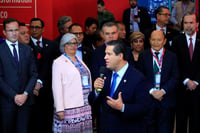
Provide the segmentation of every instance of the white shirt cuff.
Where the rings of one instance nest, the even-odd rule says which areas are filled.
[[[122,108],[121,112],[124,112],[125,108],[125,104],[123,104],[123,108]]]
[[[189,79],[190,78],[186,78],[183,82],[184,85],[186,85]]]

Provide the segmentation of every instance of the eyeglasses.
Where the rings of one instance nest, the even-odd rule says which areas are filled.
[[[42,28],[43,27],[37,26],[30,26],[30,29],[34,29],[38,30]]]
[[[71,46],[78,46],[78,42],[70,42],[66,43],[66,45]]]
[[[83,32],[72,32],[72,34],[77,35],[83,35]]]
[[[15,33],[13,32],[18,32],[20,30],[18,29],[13,29],[15,30],[11,29],[10,30],[6,30],[6,32]]]
[[[159,15],[163,15],[167,17],[168,15],[170,18],[171,14],[165,13],[159,13]]]

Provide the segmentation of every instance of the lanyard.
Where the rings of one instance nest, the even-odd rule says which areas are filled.
[[[81,64],[77,57],[75,55],[75,57],[77,61],[77,63],[76,63],[73,61],[71,59],[66,53],[62,54],[66,57],[76,66],[78,65],[80,69],[81,72],[84,73],[84,69]]]
[[[153,59],[156,63],[157,67],[158,65],[159,71],[160,73],[161,71],[162,63],[164,54],[165,52],[165,48],[163,48],[163,50],[160,61],[159,60],[153,52],[151,48],[151,52],[154,58]]]

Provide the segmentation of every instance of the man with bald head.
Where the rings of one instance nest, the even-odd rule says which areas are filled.
[[[151,48],[150,48],[146,50],[142,53],[139,56],[138,63],[139,61],[139,70],[146,76],[150,86],[149,87],[149,96],[150,94],[152,98],[152,102],[151,109],[148,115],[147,114],[148,126],[148,133],[172,133],[173,131],[173,120],[174,116],[175,100],[175,88],[177,84],[178,80],[178,67],[176,58],[175,54],[170,51],[166,50],[164,47],[166,40],[164,33],[160,30],[155,30],[151,33],[150,40]]]

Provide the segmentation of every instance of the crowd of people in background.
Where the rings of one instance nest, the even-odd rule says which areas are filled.
[[[138,0],[129,0],[130,8],[125,9],[121,21],[116,21],[114,15],[106,8],[103,0],[98,0],[97,5],[98,13],[97,18],[90,17],[86,18],[84,26],[78,23],[74,23],[70,16],[61,16],[56,24],[60,35],[53,40],[49,40],[42,35],[45,30],[45,22],[40,18],[31,18],[29,27],[15,18],[8,18],[3,21],[3,32],[5,39],[1,38],[0,43],[0,133],[90,133],[94,132],[103,133],[200,133],[200,86],[199,88],[200,79],[200,38],[198,30],[199,26],[199,19],[195,12],[195,4],[189,0],[177,1],[171,12],[167,6],[160,6],[155,9],[156,24],[153,24],[147,10],[143,7],[138,6]]]

